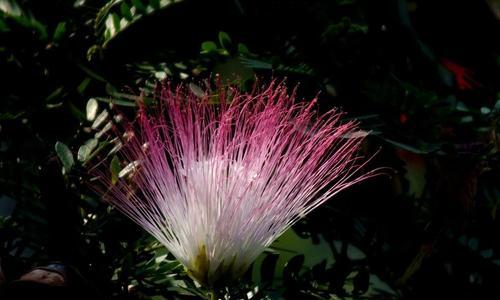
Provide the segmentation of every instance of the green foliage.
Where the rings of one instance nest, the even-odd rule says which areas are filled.
[[[109,42],[119,34],[133,24],[149,15],[157,13],[160,10],[179,1],[171,0],[113,0],[107,2],[98,12],[94,21],[94,28],[97,39],[101,41],[101,45],[98,46],[106,47]]]

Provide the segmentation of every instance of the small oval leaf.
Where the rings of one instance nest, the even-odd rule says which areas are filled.
[[[68,146],[63,143],[58,141],[55,145],[55,149],[56,153],[60,160],[63,165],[63,173],[67,174],[71,169],[74,164],[74,160],[73,155],[68,147]]]
[[[140,163],[138,162],[140,161],[134,161],[130,163],[125,167],[121,170],[120,170],[118,174],[118,178],[122,178],[129,175],[133,174],[133,173],[138,167]]]
[[[97,117],[93,123],[91,127],[92,129],[96,129],[102,125],[107,119],[109,115],[109,113],[105,110],[103,110]]]
[[[88,158],[92,151],[94,150],[98,143],[98,140],[93,138],[94,139],[89,139],[85,144],[80,147],[78,152],[77,157],[78,161],[83,162],[85,162]]]
[[[215,52],[217,51],[217,45],[212,41],[206,41],[201,44],[202,53],[206,53]]]
[[[93,121],[95,118],[97,113],[98,107],[98,103],[96,99],[92,98],[87,102],[86,109],[86,117],[88,121]]]
[[[202,88],[195,84],[191,83],[190,82],[189,87],[190,91],[196,96],[199,98],[203,98],[205,95],[205,93]]]

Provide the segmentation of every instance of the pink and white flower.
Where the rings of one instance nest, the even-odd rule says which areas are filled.
[[[210,286],[227,279],[233,279],[243,274],[258,255],[286,230],[303,217],[342,190],[365,179],[376,175],[378,171],[362,172],[365,161],[357,154],[366,134],[358,130],[356,121],[341,123],[341,114],[335,109],[321,115],[315,111],[315,102],[297,102],[283,84],[272,83],[258,91],[244,93],[231,88],[195,94],[185,87],[164,87],[158,97],[158,105],[154,108],[141,107],[137,119],[128,125],[122,148],[118,154],[124,166],[117,179],[103,172],[98,175],[108,188],[103,194],[104,198],[160,241],[185,267],[190,275],[200,283]]]

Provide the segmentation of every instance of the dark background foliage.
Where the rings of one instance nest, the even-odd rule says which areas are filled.
[[[136,94],[150,95],[156,81],[188,82],[194,91],[201,80],[218,77],[247,89],[258,75],[261,81],[286,77],[290,88],[299,83],[299,98],[311,99],[319,92],[320,110],[339,106],[371,133],[364,151],[370,153],[380,150],[372,165],[392,167],[395,174],[363,183],[334,199],[296,225],[256,262],[240,285],[227,290],[237,298],[336,299],[401,299],[454,298],[491,299],[500,294],[500,261],[498,207],[500,202],[499,143],[500,89],[500,1],[308,0],[238,0],[228,1],[104,0],[50,1],[0,0],[0,256],[11,280],[28,267],[56,260],[75,266],[105,298],[148,299],[180,299],[204,296],[204,291],[194,285],[171,255],[150,237],[85,188],[85,165],[95,152],[109,145],[102,138],[109,120],[109,104],[133,114]]]

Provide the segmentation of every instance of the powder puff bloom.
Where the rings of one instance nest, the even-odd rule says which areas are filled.
[[[362,180],[376,175],[377,171],[361,173],[365,161],[357,154],[365,135],[360,132],[353,121],[341,123],[341,114],[334,110],[321,115],[314,110],[315,102],[297,102],[283,84],[273,83],[259,90],[244,93],[232,88],[195,93],[185,87],[163,87],[157,98],[157,104],[154,108],[142,106],[135,121],[129,123],[122,137],[123,146],[117,154],[123,167],[117,177],[101,171],[98,175],[107,188],[102,193],[104,198],[161,242],[185,267],[188,273],[201,284],[209,286],[240,277],[260,253],[286,230],[300,219],[342,190]]]

